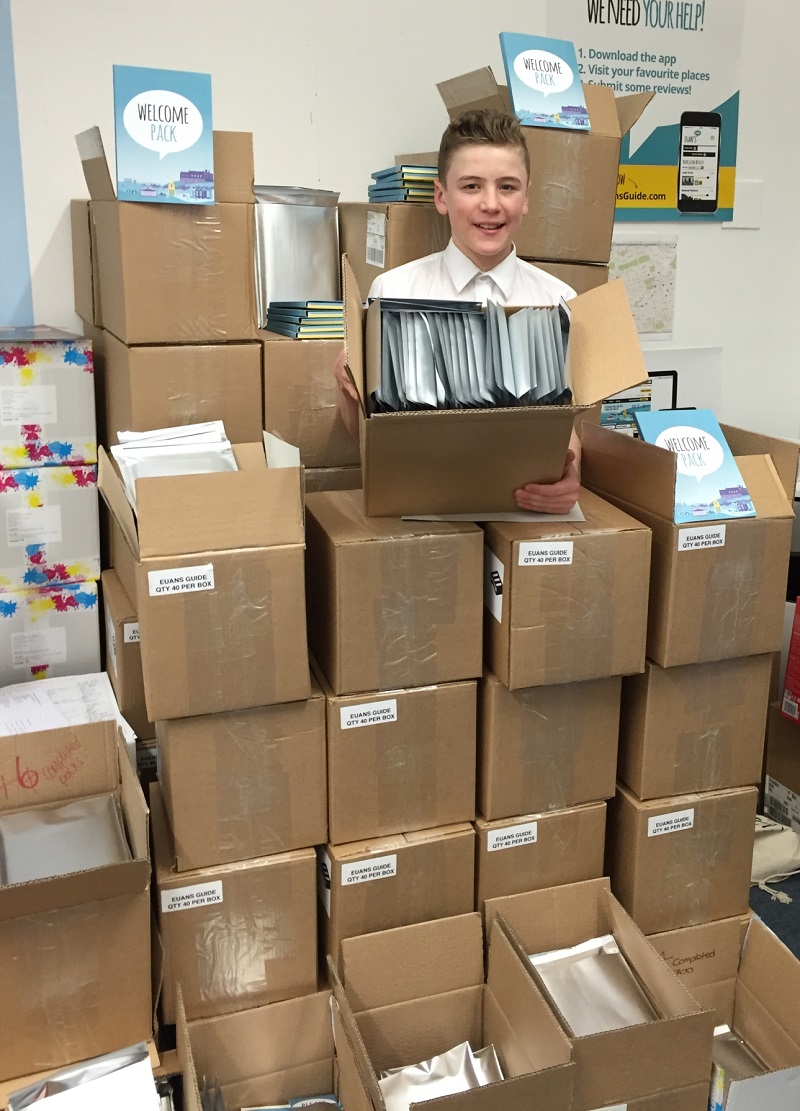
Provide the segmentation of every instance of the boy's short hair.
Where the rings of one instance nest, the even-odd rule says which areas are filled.
[[[516,116],[493,109],[476,109],[466,111],[446,128],[441,140],[438,156],[438,179],[444,185],[452,159],[457,151],[467,146],[481,144],[512,147],[518,150],[525,166],[527,179],[530,180],[530,156],[521,125]]]

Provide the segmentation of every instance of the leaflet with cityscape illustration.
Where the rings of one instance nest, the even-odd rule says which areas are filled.
[[[115,65],[113,69],[117,191],[118,200],[127,201],[205,205],[214,203],[214,182],[211,77],[207,74]]]
[[[680,523],[756,516],[756,512],[738,467],[716,419],[710,410],[645,411],[633,413],[641,439],[677,454],[677,470],[675,492],[674,521]]]
[[[591,127],[574,45],[569,41],[525,34],[502,32],[499,37],[512,109],[523,125],[588,131]]]

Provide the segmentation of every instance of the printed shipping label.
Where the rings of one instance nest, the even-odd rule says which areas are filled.
[[[161,913],[185,910],[216,904],[223,903],[223,892],[222,881],[215,881],[204,884],[183,887],[161,892]]]
[[[0,389],[0,422],[4,425],[33,424],[45,425],[57,422],[57,390],[55,386],[30,386],[18,388],[10,387]]]
[[[67,649],[66,630],[62,627],[14,634],[11,635],[12,666],[17,669],[46,664],[65,663],[67,659]]]
[[[704,526],[695,526],[678,530],[678,551],[685,551],[705,549],[725,546],[726,524],[711,524]]]
[[[324,848],[318,846],[316,850],[317,854],[317,885],[318,897],[324,908],[329,918],[331,913],[331,884],[332,868],[330,858]]]
[[[106,641],[107,657],[112,666],[113,670],[117,672],[117,662],[116,639],[114,624],[111,614],[107,610],[106,615]]]
[[[796,830],[800,824],[800,796],[771,776],[767,774],[765,781],[764,812],[773,819]]]
[[[381,701],[361,704],[340,709],[340,728],[349,729],[392,722],[397,721],[397,699],[388,699]]]
[[[140,643],[139,623],[128,622],[123,624],[123,641],[125,644]]]
[[[519,566],[548,566],[571,565],[573,561],[573,541],[521,543],[519,547],[519,555],[518,562]]]
[[[61,507],[57,505],[34,508],[25,507],[8,510],[6,514],[7,544],[11,547],[62,541]]]
[[[397,872],[397,854],[386,855],[342,866],[341,875],[341,885],[346,886],[395,876]]]
[[[484,577],[484,604],[498,622],[502,621],[504,575],[504,565],[489,548],[485,546]]]
[[[492,852],[521,846],[536,843],[538,839],[538,822],[530,822],[495,830],[489,833],[487,839],[487,851]]]
[[[648,818],[648,837],[658,836],[670,833],[691,829],[694,824],[694,808]]]
[[[366,242],[366,263],[381,268],[385,268],[385,237],[386,213],[368,212],[367,217]]]
[[[158,596],[210,590],[214,590],[214,565],[210,563],[205,565],[148,572],[148,581],[149,595],[153,597]]]

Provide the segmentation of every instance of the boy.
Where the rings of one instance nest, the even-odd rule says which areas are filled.
[[[368,297],[424,298],[486,302],[489,298],[502,305],[552,305],[576,295],[571,287],[517,257],[512,238],[527,211],[531,162],[520,124],[515,117],[492,110],[468,111],[446,128],[440,144],[434,202],[438,211],[449,216],[452,237],[446,250],[406,264],[376,277]],[[550,485],[531,483],[513,492],[520,509],[563,514],[575,504],[579,492],[580,443],[574,431],[561,480]],[[336,366],[341,411],[346,424],[354,435],[358,434],[358,397],[345,369],[343,351]]]

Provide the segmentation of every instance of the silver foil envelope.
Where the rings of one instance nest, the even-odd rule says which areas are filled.
[[[493,1046],[489,1046],[474,1053],[467,1041],[448,1051],[419,1064],[382,1071],[379,1082],[387,1111],[408,1111],[411,1104],[461,1092],[503,1080],[503,1075]]]
[[[131,853],[126,839],[119,805],[114,795],[106,794],[77,800],[52,807],[36,807],[0,815],[0,884],[15,884],[64,875],[131,859]]]
[[[575,1036],[583,1036],[640,1024],[656,1020],[658,1016],[620,950],[613,936],[608,934],[568,948],[532,955],[528,958],[537,970],[550,996]]]
[[[149,1063],[149,1053],[144,1042],[69,1066],[10,1095],[8,1107],[10,1111],[22,1111],[52,1097],[62,1095],[115,1073],[120,1073],[121,1091],[130,1087],[122,1071],[145,1062]],[[144,1088],[142,1101],[136,1105],[143,1111],[158,1111],[159,1103],[155,1082],[151,1072],[152,1092]],[[96,1107],[87,1097],[83,1097],[87,1106]]]

